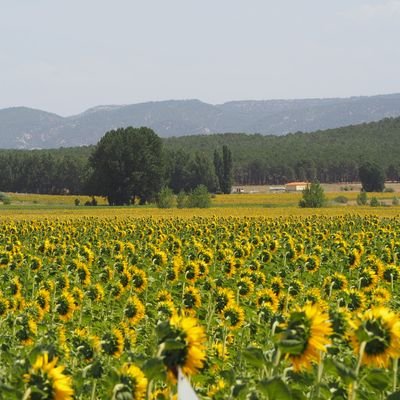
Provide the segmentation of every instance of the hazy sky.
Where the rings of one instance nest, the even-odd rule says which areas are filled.
[[[400,92],[400,0],[0,0],[0,108],[23,105],[66,115],[79,113],[90,107],[102,104],[127,104],[155,100],[198,98],[203,101],[215,104],[231,100],[357,96]]]

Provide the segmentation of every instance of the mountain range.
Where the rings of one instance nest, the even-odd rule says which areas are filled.
[[[365,96],[345,98],[313,99],[245,101],[234,101],[216,105],[209,104],[196,100],[172,100],[125,105],[97,106],[77,115],[66,117],[40,110],[23,107],[0,109],[0,148],[28,149],[68,147],[95,144],[108,130],[129,126],[149,126],[160,136],[165,137],[220,133],[257,133],[265,135],[282,135],[292,132],[309,132],[380,120],[384,118],[400,116],[400,94],[389,95]]]

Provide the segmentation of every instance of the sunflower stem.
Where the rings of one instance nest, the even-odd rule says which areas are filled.
[[[96,400],[96,389],[97,381],[98,380],[94,379],[92,387],[91,396],[91,400]]]
[[[395,358],[393,361],[393,392],[395,392],[397,387],[397,383],[398,365],[398,358]]]
[[[364,341],[360,344],[359,352],[359,356],[355,372],[356,378],[354,382],[351,387],[351,391],[350,395],[349,400],[355,400],[358,387],[358,378],[361,365],[364,354],[365,348],[367,343],[368,342]]]

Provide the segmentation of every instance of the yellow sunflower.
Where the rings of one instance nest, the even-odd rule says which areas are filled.
[[[34,364],[30,370],[29,373],[24,375],[24,379],[28,386],[27,390],[25,393],[24,398],[29,399],[33,399],[31,393],[33,386],[37,390],[43,392],[45,398],[51,400],[73,400],[74,391],[72,387],[72,378],[63,374],[64,368],[63,366],[56,366],[58,359],[54,357],[50,362],[48,358],[48,353],[43,354],[38,356]]]
[[[194,374],[203,367],[203,364],[206,357],[205,345],[206,339],[204,328],[200,326],[195,318],[174,315],[167,324],[165,331],[163,330],[163,336],[160,341],[160,349],[159,353],[170,373],[170,378],[176,379],[178,367],[181,367],[184,374],[189,376]],[[182,344],[178,348],[166,349],[166,344],[172,341],[178,342]]]
[[[136,296],[131,296],[128,300],[125,307],[124,312],[124,316],[128,319],[131,324],[135,325],[137,324],[144,318],[145,314],[145,308],[143,304],[140,299]]]
[[[326,352],[327,348],[331,342],[330,336],[333,332],[330,320],[328,314],[315,305],[308,304],[298,310],[291,313],[287,322],[283,327],[278,345],[281,350],[292,363],[294,371],[298,371],[311,368],[313,362],[319,362],[321,352]]]
[[[361,343],[365,342],[365,347],[362,356],[361,363],[366,365],[373,366],[380,368],[387,368],[391,359],[400,357],[400,320],[398,315],[386,307],[374,307],[357,316],[356,320],[352,322],[354,333],[352,337],[352,341],[355,353],[359,356]]]
[[[145,398],[146,394],[147,387],[148,381],[143,372],[136,366],[130,363],[125,363],[120,370],[120,380],[121,384],[116,385],[114,388],[114,398],[119,398],[118,394],[124,395],[125,394],[129,394],[129,398],[133,400],[141,400]]]

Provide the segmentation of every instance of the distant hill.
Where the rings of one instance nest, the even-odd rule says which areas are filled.
[[[21,107],[8,108],[0,110],[0,148],[16,148],[22,149],[66,147],[96,144],[106,131],[120,127],[133,126],[149,126],[162,137],[166,137],[218,133],[259,133],[263,135],[282,135],[292,132],[308,132],[351,125],[379,120],[388,117],[400,116],[400,94],[324,99],[274,100],[256,101],[235,101],[217,105],[212,105],[196,100],[175,100],[143,103],[130,105],[101,106],[95,107],[75,116],[63,117],[48,112]]]

